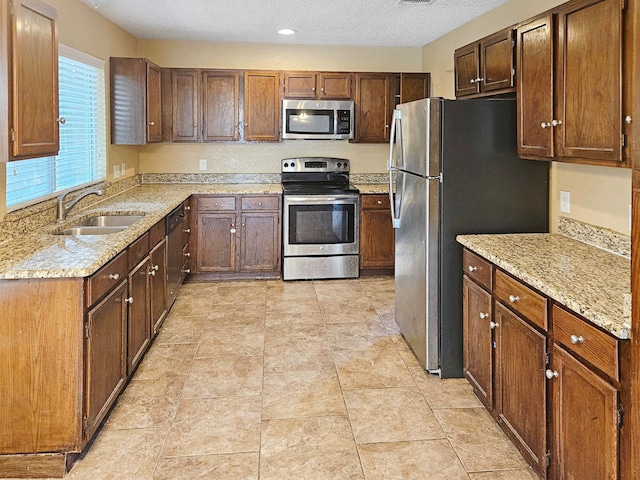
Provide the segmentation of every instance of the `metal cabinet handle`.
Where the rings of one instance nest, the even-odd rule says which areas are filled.
[[[557,371],[549,369],[547,369],[545,373],[547,379],[559,378],[558,377],[559,375]]]
[[[495,322],[491,321],[490,324],[489,323],[491,329],[495,329],[495,328],[499,327],[499,324]]]
[[[184,273],[189,274],[190,273],[190,269],[183,269],[182,268],[181,273]]]
[[[547,122],[542,122],[541,124],[541,128],[545,129],[551,126],[551,123]]]
[[[190,252],[186,252],[182,255],[184,255],[184,257],[188,257],[192,256],[190,254]]]
[[[553,119],[551,123],[554,127],[558,126],[562,124],[562,121],[561,120],[557,120]]]
[[[152,269],[152,270],[157,271],[159,270],[159,265],[157,264],[153,266]]]
[[[153,121],[151,121],[149,122],[148,123],[149,126],[154,126],[155,124],[155,122]]]
[[[132,304],[134,300],[133,297],[129,297],[125,299],[125,302],[129,304]]]
[[[148,273],[149,275],[154,276],[156,275],[156,271],[152,269],[150,269]]]
[[[468,266],[468,271],[472,273],[476,271],[478,267],[471,265]]]
[[[511,303],[515,303],[519,301],[520,299],[520,297],[516,295],[509,295],[509,297],[508,298]]]
[[[579,335],[572,334],[570,337],[570,339],[571,343],[575,345],[584,343],[585,340],[584,340],[583,336]]]
[[[60,117],[56,119],[56,121],[63,125],[66,123],[66,119],[64,117]]]
[[[121,276],[117,273],[115,274],[109,274],[109,279],[118,280],[120,277]]]
[[[480,312],[479,315],[479,316],[481,319],[485,319],[489,317],[489,314],[484,312]]]
[[[191,232],[190,228],[187,228],[182,231],[185,233],[191,233]]]

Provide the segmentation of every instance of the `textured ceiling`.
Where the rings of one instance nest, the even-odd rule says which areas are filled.
[[[289,44],[420,47],[507,1],[505,0],[433,0],[429,3],[403,3],[396,0],[82,0],[96,8],[98,12],[138,38],[153,39],[193,40],[219,42],[283,43]],[[295,29],[297,33],[291,36],[278,35],[276,31],[283,28]]]

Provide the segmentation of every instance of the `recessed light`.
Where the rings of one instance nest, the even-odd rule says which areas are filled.
[[[285,35],[292,35],[296,33],[296,30],[290,29],[282,29],[278,31],[278,34]]]

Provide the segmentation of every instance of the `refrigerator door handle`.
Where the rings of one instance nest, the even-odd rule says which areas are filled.
[[[394,110],[392,115],[391,126],[389,141],[389,157],[387,165],[388,170],[398,167],[397,162],[394,162],[394,159],[397,159],[401,154],[401,141],[396,143],[396,135],[397,123],[400,123],[401,117],[401,110]],[[394,144],[396,147],[396,153],[394,157]],[[398,132],[401,133],[401,127]]]
[[[389,170],[389,190],[390,206],[392,221],[392,225],[394,229],[400,228],[400,218],[396,216],[395,204],[394,195],[394,191],[393,172],[396,170],[393,168]],[[399,209],[398,212],[399,214]]]

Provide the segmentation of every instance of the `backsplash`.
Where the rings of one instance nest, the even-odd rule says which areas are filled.
[[[617,254],[625,257],[630,258],[631,246],[631,237],[612,230],[584,223],[576,220],[560,216],[558,226],[558,233],[573,238],[577,240]]]
[[[252,184],[280,183],[280,174],[231,174],[209,173],[141,173],[142,180],[141,183],[189,183],[232,184],[241,184],[245,183]]]

